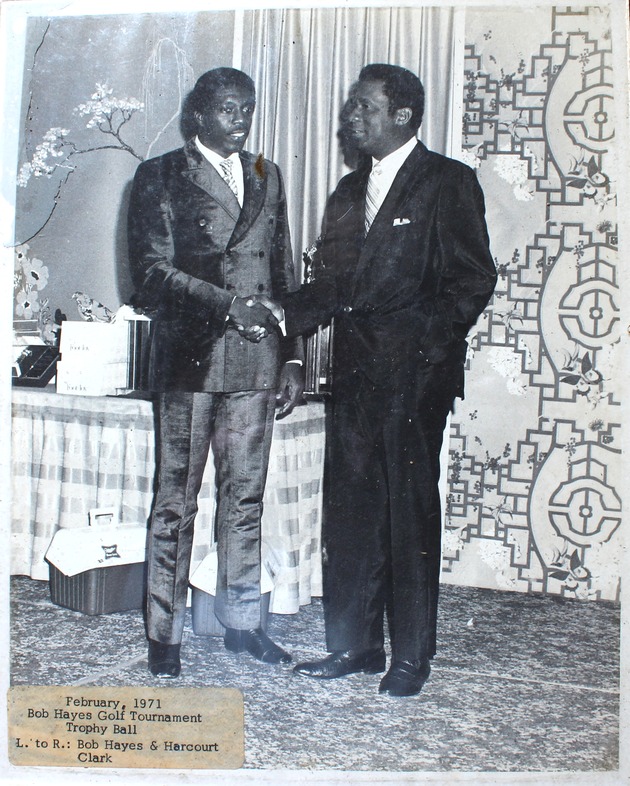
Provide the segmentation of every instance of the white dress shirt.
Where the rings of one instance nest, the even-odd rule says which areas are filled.
[[[372,158],[372,168],[369,179],[373,179],[376,186],[376,190],[373,194],[376,206],[379,210],[386,197],[398,172],[408,157],[418,144],[415,135],[403,145],[380,160]]]
[[[232,153],[227,160],[211,149],[202,144],[197,136],[195,139],[195,144],[201,153],[211,164],[223,179],[223,175],[220,164],[221,161],[230,160],[232,163],[232,172],[237,188],[237,198],[241,207],[243,206],[244,182],[242,164],[238,153]]]

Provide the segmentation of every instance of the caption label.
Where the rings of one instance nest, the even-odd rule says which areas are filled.
[[[244,761],[244,713],[242,692],[229,688],[182,689],[162,688],[83,688],[56,686],[15,686],[8,693],[9,759],[14,765],[37,766],[206,769],[233,769],[241,767]]]

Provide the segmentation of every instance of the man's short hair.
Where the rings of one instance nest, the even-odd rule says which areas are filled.
[[[410,127],[416,132],[420,126],[423,118],[425,99],[424,88],[419,78],[409,70],[396,65],[376,63],[367,65],[360,72],[359,81],[378,81],[383,83],[383,92],[388,97],[390,114],[401,108],[410,108],[412,112]]]
[[[189,96],[188,102],[190,111],[203,113],[211,107],[215,99],[216,93],[220,90],[227,87],[237,87],[250,91],[255,98],[255,86],[253,80],[245,73],[237,69],[226,67],[221,67],[206,72],[200,76]]]

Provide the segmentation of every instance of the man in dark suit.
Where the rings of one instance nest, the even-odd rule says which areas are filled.
[[[297,335],[334,317],[333,403],[324,528],[324,603],[328,658],[296,665],[296,672],[316,678],[334,678],[355,672],[377,673],[385,670],[384,615],[387,611],[392,653],[390,668],[380,683],[380,691],[396,696],[418,694],[428,676],[436,647],[436,624],[441,548],[441,519],[438,487],[440,450],[447,417],[456,397],[462,397],[467,334],[490,299],[497,279],[484,218],[484,198],[472,169],[432,152],[416,139],[424,108],[424,87],[415,75],[395,65],[374,64],[364,67],[345,107],[347,130],[363,159],[357,170],[341,180],[327,205],[315,280],[281,299],[282,309],[274,309],[289,335]]]
[[[260,529],[263,498],[277,394],[284,400],[278,416],[288,413],[302,394],[302,349],[298,340],[284,339],[275,328],[277,322],[266,308],[247,297],[253,292],[279,298],[295,287],[284,189],[280,171],[271,161],[243,152],[255,106],[255,88],[249,76],[230,68],[218,68],[200,76],[188,102],[196,133],[182,148],[140,164],[134,180],[129,211],[128,230],[130,257],[137,287],[137,302],[153,316],[149,377],[151,389],[159,394],[159,453],[158,486],[149,535],[147,613],[150,672],[161,678],[178,677],[181,667],[180,654],[197,498],[211,444],[217,469],[217,527],[218,576],[214,612],[226,628],[225,647],[234,652],[246,651],[266,663],[290,662],[291,656],[269,639],[260,627]]]

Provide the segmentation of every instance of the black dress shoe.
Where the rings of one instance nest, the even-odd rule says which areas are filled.
[[[177,678],[180,674],[181,670],[180,653],[180,644],[165,644],[149,639],[148,665],[150,672],[155,676],[161,679],[170,679]]]
[[[291,655],[273,642],[262,629],[242,630],[227,628],[224,639],[224,643],[227,650],[238,653],[246,651],[261,662],[274,664],[283,663],[289,663],[292,659]]]
[[[428,677],[430,672],[430,665],[428,661],[416,661],[412,662],[401,660],[397,660],[392,663],[387,673],[381,681],[379,688],[379,693],[387,693],[392,696],[401,697],[414,695],[420,692]]]
[[[383,648],[360,651],[336,651],[322,660],[299,663],[294,667],[294,671],[299,674],[321,679],[332,679],[359,672],[372,674],[382,672],[385,668],[385,653]]]

